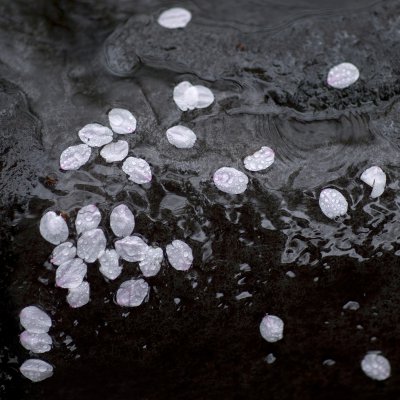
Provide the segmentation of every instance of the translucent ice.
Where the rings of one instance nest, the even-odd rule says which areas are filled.
[[[99,259],[100,265],[99,271],[108,279],[113,280],[117,278],[122,272],[122,268],[119,264],[119,256],[117,252],[113,249],[109,250],[106,250]]]
[[[193,254],[191,248],[184,242],[180,240],[174,240],[172,243],[166,246],[166,250],[167,256],[171,266],[177,270],[184,271],[188,270],[191,266],[193,261]]]
[[[369,378],[380,381],[385,380],[390,377],[391,373],[391,367],[389,361],[385,357],[381,355],[376,352],[369,352],[365,356],[361,362],[361,367],[363,371]]]
[[[52,324],[51,318],[42,310],[35,306],[28,306],[23,309],[20,314],[20,322],[23,327],[28,331],[32,333],[47,333],[49,330]]]
[[[33,382],[39,382],[45,380],[53,375],[53,367],[45,361],[38,359],[29,359],[24,362],[20,367],[20,371],[22,375],[29,379]]]
[[[127,156],[128,155],[129,147],[127,142],[123,140],[118,140],[117,142],[113,142],[103,147],[103,148],[100,153],[100,154],[105,160],[105,161],[110,163],[112,162],[116,162],[124,160]]]
[[[154,276],[159,272],[161,267],[161,263],[163,259],[163,252],[161,248],[155,247],[148,247],[148,250],[143,261],[140,262],[139,265],[141,271],[145,277],[149,277]]]
[[[35,353],[42,353],[47,352],[51,349],[52,345],[52,340],[50,336],[46,333],[35,333],[27,331],[23,331],[20,336],[20,342],[22,346],[26,349]]]
[[[372,166],[363,172],[360,178],[363,182],[372,187],[373,189],[370,196],[374,198],[378,197],[383,194],[385,188],[386,182],[386,175],[380,167],[376,166]]]
[[[59,266],[56,271],[56,285],[62,288],[67,288],[69,289],[78,287],[82,282],[87,272],[87,267],[85,263],[79,258],[74,259],[66,262]]]
[[[144,159],[132,157],[128,157],[123,163],[122,170],[128,175],[130,180],[138,184],[142,184],[150,182],[152,178],[151,170],[149,165]]]
[[[129,208],[126,205],[122,204],[115,207],[111,213],[110,218],[110,225],[112,230],[116,236],[120,237],[124,237],[128,236],[133,232],[135,225],[135,219],[133,214]]]
[[[89,302],[90,298],[90,287],[88,282],[84,281],[83,281],[80,285],[75,288],[70,288],[68,292],[67,299],[68,304],[73,308],[77,308],[81,307],[85,305]]]
[[[74,258],[75,258],[76,254],[76,247],[70,242],[65,242],[55,247],[52,253],[51,260],[50,258],[51,263],[58,266],[65,262]]]
[[[260,324],[260,332],[262,337],[267,341],[271,343],[277,342],[283,338],[284,323],[279,317],[272,315],[266,314],[262,320]]]
[[[189,81],[183,81],[177,85],[174,89],[173,94],[173,98],[178,107],[183,111],[192,110],[196,108],[206,108],[214,102],[214,96],[211,90],[203,86],[199,85],[193,86]]]
[[[165,28],[172,29],[183,28],[189,23],[191,19],[191,15],[190,11],[180,7],[175,7],[165,11],[161,13],[158,19],[158,23]]]
[[[57,245],[67,240],[69,233],[68,227],[65,221],[62,216],[58,216],[54,211],[50,211],[42,216],[39,229],[41,234],[44,239],[53,244]]]
[[[166,132],[166,135],[169,142],[171,144],[178,148],[192,148],[195,143],[197,138],[194,132],[188,128],[181,125],[177,125],[168,129]]]
[[[338,191],[336,189],[332,189],[328,188],[321,191],[319,199],[319,205],[322,211],[328,218],[333,219],[339,216],[345,215],[347,213],[348,205],[347,201],[343,195]]]
[[[350,63],[342,63],[337,65],[330,69],[329,74],[328,72],[327,82],[329,86],[339,89],[344,89],[351,85],[357,81],[359,77],[359,71],[357,67]]]
[[[116,299],[118,304],[125,307],[136,307],[140,305],[148,295],[149,289],[147,282],[142,279],[132,279],[122,283],[117,291]]]
[[[230,167],[223,167],[214,172],[213,180],[218,189],[224,192],[231,194],[238,194],[243,193],[247,189],[248,179],[246,175],[240,171]]]
[[[106,239],[104,234],[101,229],[92,229],[83,233],[78,240],[77,245],[77,252],[78,256],[87,262],[91,263],[95,261],[102,255],[105,250],[106,244]]]
[[[132,114],[132,113],[125,109],[118,108],[114,108],[108,113],[109,121],[110,125],[113,131],[119,134],[126,134],[134,132],[136,129],[137,123],[136,119]]]
[[[60,157],[60,165],[61,169],[66,170],[77,170],[88,161],[91,155],[91,149],[87,144],[77,145],[68,147],[67,149],[63,151]]]
[[[129,236],[115,242],[115,248],[120,257],[125,260],[131,262],[137,262],[142,261],[145,259],[148,249],[148,245],[140,238],[136,236]]]
[[[79,210],[75,223],[78,235],[85,231],[91,230],[97,228],[101,221],[101,214],[99,210],[95,205],[91,204],[84,207]]]
[[[107,144],[111,142],[113,138],[113,132],[109,128],[97,123],[91,123],[93,124],[88,124],[83,127],[78,133],[79,136],[82,141],[89,146],[94,147],[100,147]]]
[[[244,159],[244,164],[246,169],[252,171],[259,171],[267,168],[273,164],[275,156],[274,151],[268,147],[264,146],[252,155],[248,156]]]

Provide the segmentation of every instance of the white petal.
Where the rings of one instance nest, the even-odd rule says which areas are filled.
[[[268,147],[264,146],[252,155],[245,157],[244,162],[245,168],[251,171],[258,171],[263,170],[267,168],[273,164],[275,156],[274,151]]]
[[[50,211],[42,216],[39,229],[41,234],[44,239],[53,244],[56,245],[66,241],[69,235],[68,227],[65,221],[62,216],[58,216],[54,211]]]
[[[122,268],[119,264],[119,256],[117,252],[113,249],[109,250],[106,250],[99,259],[100,265],[99,271],[108,279],[113,280],[117,278],[122,272]]]
[[[81,140],[86,144],[92,147],[100,147],[111,142],[113,138],[113,132],[109,128],[97,123],[94,123],[86,125],[80,130],[78,134]]]
[[[374,188],[371,193],[371,197],[374,198],[379,197],[384,191],[386,183],[386,175],[380,167],[376,166],[372,166],[363,172],[360,178],[363,182]]]
[[[75,224],[78,235],[85,231],[91,230],[97,228],[101,221],[101,214],[98,208],[94,205],[87,205],[79,210],[76,220]]]
[[[343,195],[338,191],[336,189],[332,189],[328,188],[321,191],[319,199],[319,205],[322,211],[328,218],[333,219],[339,216],[345,215],[348,209],[348,205],[347,201]]]
[[[78,240],[77,245],[77,252],[78,256],[87,262],[91,263],[95,261],[102,255],[105,250],[106,244],[106,239],[102,230],[100,229],[92,229],[84,232]]]
[[[109,121],[110,125],[113,131],[119,134],[126,134],[134,132],[136,129],[137,123],[136,119],[131,112],[125,109],[118,108],[114,108],[108,113]]]
[[[195,143],[197,138],[194,132],[188,128],[181,125],[177,125],[170,128],[166,131],[167,138],[170,144],[171,144],[178,148],[192,148]]]
[[[46,333],[35,333],[27,331],[23,331],[20,336],[20,342],[22,346],[26,349],[35,353],[43,353],[47,352],[51,349],[52,345],[52,340],[50,336]]]
[[[129,174],[129,179],[138,184],[142,184],[150,182],[152,178],[151,170],[149,165],[144,159],[132,157],[128,157],[123,164],[122,169],[128,176]]]
[[[358,80],[359,76],[359,71],[357,67],[350,63],[342,63],[337,65],[330,69],[328,74],[327,81],[328,85],[338,89],[342,89],[346,88],[354,83]]]
[[[60,165],[61,169],[66,170],[77,170],[88,161],[91,155],[91,149],[87,144],[77,145],[68,147],[67,149],[63,151],[60,157]]]
[[[116,236],[120,237],[124,237],[128,236],[133,232],[135,225],[135,219],[133,214],[129,208],[126,205],[122,204],[115,207],[111,213],[110,218],[110,225],[113,232]]]
[[[369,352],[363,359],[361,362],[361,367],[364,373],[370,378],[376,380],[381,381],[385,380],[390,377],[391,373],[391,367],[389,361],[385,357],[381,355],[376,352]]]
[[[180,240],[174,240],[172,243],[166,246],[166,250],[167,256],[171,266],[177,270],[184,271],[188,270],[191,266],[193,261],[193,254],[191,248],[184,242]]]
[[[88,282],[84,281],[81,284],[75,288],[70,288],[67,297],[67,301],[72,308],[77,308],[81,307],[85,305],[89,302],[90,298],[90,287]]]
[[[112,162],[116,162],[124,160],[127,157],[129,149],[129,146],[127,142],[123,140],[118,140],[117,142],[113,142],[103,147],[103,148],[100,153],[100,154],[105,160],[105,161],[110,163]]]
[[[148,249],[148,245],[140,238],[136,236],[129,236],[115,242],[115,248],[120,257],[125,260],[131,262],[136,262],[144,260]]]
[[[224,192],[231,194],[238,194],[242,193],[247,189],[248,179],[246,175],[240,171],[230,167],[223,167],[214,172],[213,180],[218,189]]]
[[[190,21],[192,17],[190,11],[180,7],[175,7],[165,11],[161,13],[158,19],[158,23],[165,28],[171,29],[184,28]]]
[[[39,382],[45,380],[53,375],[53,367],[45,361],[38,359],[29,359],[24,362],[20,367],[20,371],[22,375],[29,379],[33,382]]]
[[[52,324],[51,318],[42,310],[35,306],[29,306],[24,308],[21,312],[19,317],[21,325],[28,331],[32,333],[47,333],[49,330]]]
[[[260,324],[260,332],[262,337],[267,341],[271,343],[277,342],[283,338],[284,323],[278,316],[270,315],[266,314],[262,320]]]
[[[354,301],[348,301],[343,307],[344,311],[345,310],[357,311],[360,307],[359,303]]]
[[[161,248],[157,247],[149,247],[144,259],[144,260],[139,263],[139,266],[141,271],[145,277],[149,277],[154,276],[159,272],[161,267],[161,263],[163,259],[163,252]]]
[[[55,247],[52,253],[51,260],[50,258],[51,263],[58,266],[65,262],[75,258],[76,254],[76,247],[70,242],[65,242]]]
[[[188,81],[184,81],[175,86],[173,93],[173,98],[178,107],[183,111],[193,110],[198,102],[199,95],[198,90],[191,85]]]
[[[147,282],[142,279],[133,279],[124,282],[121,284],[117,292],[116,298],[117,302],[120,306],[129,307],[136,307],[140,305],[148,295],[149,289]]]
[[[195,107],[200,109],[205,108],[211,105],[214,101],[214,96],[211,90],[208,88],[201,85],[195,85],[197,86],[193,86],[196,91],[197,89],[197,101]]]
[[[75,288],[79,286],[82,282],[87,272],[87,267],[85,263],[79,258],[74,259],[66,262],[59,266],[56,271],[56,286],[63,288]]]

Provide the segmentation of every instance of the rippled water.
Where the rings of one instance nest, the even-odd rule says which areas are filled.
[[[0,2],[0,157],[1,278],[0,358],[4,367],[0,375],[0,399],[77,399],[84,398],[197,399],[322,398],[392,398],[399,390],[397,338],[400,332],[398,273],[400,249],[399,202],[400,121],[399,96],[400,6],[394,1],[294,1],[195,1],[179,3],[192,11],[193,19],[184,30],[165,32],[156,22],[158,14],[170,4],[157,0],[90,2]],[[127,264],[118,280],[106,284],[94,263],[88,269],[92,301],[82,309],[71,310],[65,300],[66,291],[54,286],[55,272],[48,259],[53,247],[39,237],[39,218],[49,209],[64,211],[72,229],[79,208],[94,202],[103,214],[102,225],[111,246],[113,238],[107,219],[115,204],[126,203],[135,211],[135,231],[162,249],[174,239],[183,239],[194,249],[194,267],[187,273],[179,273],[163,263],[160,274],[147,280],[151,287],[149,302],[136,309],[122,309],[114,304],[115,291],[123,281],[140,275],[137,264]],[[130,142],[130,155],[147,159],[153,170],[153,182],[139,186],[129,181],[119,165],[106,164],[95,148],[89,163],[77,171],[60,172],[59,157],[65,147],[79,143],[78,130],[90,122],[107,123],[107,112],[115,106],[132,110],[138,121],[137,133],[123,137]],[[20,377],[18,366],[29,356],[19,343],[18,312],[27,304],[39,304],[52,315],[54,349],[44,357],[56,367],[54,377],[35,385]],[[265,145],[275,149],[275,163],[265,171],[249,173],[249,187],[243,195],[230,196],[215,189],[211,174],[224,165],[244,171],[242,159]],[[181,113],[171,98],[174,86],[184,80],[211,88],[217,100],[210,108]],[[381,350],[392,364],[393,376],[383,384],[368,380],[360,370],[360,361],[368,350]],[[337,222],[328,220],[319,210],[318,193],[327,186],[339,189],[349,202],[348,216]],[[324,84],[329,68],[343,61],[353,62],[360,70],[360,81],[341,92]],[[263,341],[257,328],[266,311],[280,316],[285,322],[285,339],[273,345]],[[360,173],[373,164],[386,171],[388,185],[379,199],[369,199],[371,189],[359,180]],[[164,131],[182,122],[198,135],[195,147],[183,151],[168,144]],[[358,311],[341,310],[349,300],[361,303]],[[271,352],[277,359],[270,365],[265,359]]]

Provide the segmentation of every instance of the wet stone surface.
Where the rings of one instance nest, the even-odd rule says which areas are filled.
[[[0,310],[0,399],[41,400],[109,399],[120,400],[135,397],[142,400],[183,399],[397,399],[400,389],[398,338],[400,334],[400,224],[400,63],[400,4],[396,1],[353,0],[253,1],[185,1],[175,5],[191,11],[191,21],[183,28],[166,29],[157,20],[168,7],[162,0],[59,2],[0,1]],[[70,289],[56,286],[57,265],[50,263],[57,245],[68,240],[76,247],[79,239],[75,226],[79,209],[95,204],[102,216],[98,227],[106,239],[88,240],[80,254],[88,259],[87,270],[78,267]],[[20,344],[20,311],[31,304],[46,312],[44,328],[53,342],[50,352],[32,354]],[[109,113],[113,109],[127,110],[133,115],[117,112],[111,124],[124,133],[106,134],[100,143],[126,141],[128,145],[104,150],[82,144],[77,133],[88,123],[110,127]],[[346,214],[330,220],[319,208],[319,195],[326,188],[336,189],[348,201]],[[245,190],[234,195],[218,189],[213,180],[214,173],[225,166],[244,173]],[[329,69],[344,62],[355,64],[360,77],[347,88],[336,89],[327,84]],[[175,271],[165,251],[175,238],[186,242],[194,256],[189,270]],[[129,228],[116,237],[109,226],[111,211],[124,203],[134,214],[134,232]],[[285,325],[282,339],[272,343],[262,338],[259,325],[266,313],[280,317]],[[166,131],[177,124],[190,128],[198,137],[193,147],[181,149],[169,144]],[[49,211],[63,219],[62,231],[50,244],[39,234],[40,219]],[[119,250],[126,260],[109,260],[103,268],[116,279],[104,278],[97,259],[105,249],[115,249],[126,233],[138,239]],[[274,162],[266,168],[245,169],[244,159],[265,146],[274,150]],[[360,175],[375,165],[384,172],[379,185]],[[182,109],[174,100],[174,87],[185,81],[194,86],[183,92]],[[120,293],[120,302],[134,307],[118,306],[117,293],[123,282],[141,282],[138,288],[128,283]],[[50,346],[46,335],[42,341],[29,337],[29,346]],[[211,90],[211,95],[192,88],[200,85]]]

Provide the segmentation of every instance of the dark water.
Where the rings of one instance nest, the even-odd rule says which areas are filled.
[[[0,6],[0,216],[1,220],[0,321],[0,399],[262,399],[397,399],[400,393],[398,337],[400,333],[400,227],[399,223],[400,131],[400,5],[395,1],[211,1],[180,2],[194,14],[186,29],[167,32],[154,22],[162,9],[172,5],[165,1],[1,1]],[[95,265],[89,265],[88,278],[92,289],[91,302],[81,309],[71,310],[65,302],[66,290],[54,287],[54,269],[47,261],[53,247],[39,236],[38,221],[48,208],[68,213],[71,229],[79,207],[95,202],[102,211],[104,231],[110,233],[107,220],[111,208],[120,201],[129,204],[137,214],[135,231],[162,248],[174,238],[185,239],[195,251],[194,269],[181,274],[164,264],[159,275],[150,279],[150,301],[137,309],[120,309],[112,300],[121,281],[140,275],[136,264],[126,264],[121,278],[106,284]],[[88,165],[75,172],[61,173],[58,164],[60,153],[69,145],[78,144],[77,130],[89,122],[107,123],[107,111],[114,106],[128,108],[138,119],[138,132],[128,138],[132,155],[147,159],[155,177],[150,185],[139,186],[129,182],[119,165],[106,165],[95,151]],[[28,304],[39,304],[52,315],[54,349],[41,357],[56,366],[53,378],[34,385],[21,377],[17,367],[29,356],[19,343],[19,311]],[[276,161],[268,171],[251,174],[248,190],[242,195],[230,196],[216,190],[211,181],[212,172],[224,165],[242,168],[242,158],[264,145],[275,148]],[[172,99],[172,88],[184,79],[211,87],[217,100],[209,109],[180,113]],[[327,220],[318,208],[318,194],[325,186],[337,187],[349,201],[349,216],[338,222]],[[381,350],[392,364],[392,377],[384,382],[373,382],[362,373],[359,362],[368,350]],[[324,81],[330,67],[345,60],[360,67],[360,81],[342,92],[327,87]],[[378,164],[387,172],[388,184],[384,195],[373,201],[358,176],[367,166]],[[164,130],[181,121],[196,132],[199,140],[193,150],[181,151],[167,144]],[[266,312],[278,315],[285,321],[285,339],[273,345],[259,336],[258,324]],[[361,308],[355,312],[341,309],[349,301],[359,301]],[[270,352],[278,359],[270,366],[264,359]],[[332,366],[322,365],[329,358],[337,362]],[[285,274],[294,271],[294,279]]]

